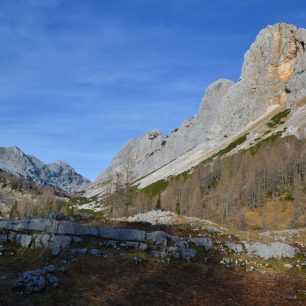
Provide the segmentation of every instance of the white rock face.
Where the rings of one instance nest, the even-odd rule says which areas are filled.
[[[297,54],[297,58],[292,77],[288,81],[286,87],[287,91],[289,91],[288,96],[287,106],[290,107],[294,106],[294,104],[298,102],[302,99],[306,97],[306,55],[305,51],[306,45],[306,29],[298,29],[296,36],[296,41],[298,50]]]
[[[126,221],[129,222],[146,222],[154,225],[159,224],[172,224],[172,222],[177,216],[176,214],[170,211],[153,210],[155,211],[150,211],[146,213],[136,214],[138,215],[128,217]]]
[[[122,169],[122,161],[127,154],[133,162],[136,179],[140,179],[140,188],[160,179],[185,171],[195,166],[197,161],[201,161],[201,157],[225,143],[229,139],[240,133],[250,125],[263,118],[273,111],[282,110],[287,107],[292,107],[300,100],[306,97],[306,57],[305,52],[306,30],[297,28],[292,25],[281,23],[263,29],[258,35],[255,41],[246,53],[240,79],[237,83],[224,79],[219,80],[208,86],[201,104],[198,115],[191,119],[184,121],[180,127],[172,132],[169,136],[163,136],[157,131],[148,132],[144,136],[131,140],[121,149],[111,163],[110,167],[93,183],[87,186],[85,195],[90,196],[103,193],[103,185],[111,174]],[[291,132],[297,134],[297,126],[292,129],[288,128],[287,134]],[[143,177],[150,177],[147,182],[143,185]]]
[[[22,176],[28,180],[43,185],[51,185],[59,188],[67,192],[72,192],[89,183],[89,180],[88,180],[76,172],[71,166],[64,162],[58,161],[47,165],[43,163],[35,157],[25,154],[17,147],[6,148],[4,147],[0,147],[0,170],[16,175]]]
[[[268,27],[261,31],[247,53],[246,53],[241,75],[241,79],[233,86],[222,100],[217,111],[217,117],[214,123],[211,127],[210,136],[215,142],[220,143],[224,134],[231,136],[237,134],[244,127],[251,122],[265,114],[269,107],[276,105],[284,105],[287,100],[286,83],[292,75],[296,64],[297,58],[304,54],[304,50],[300,49],[300,44],[297,40],[297,31],[296,27],[286,24],[277,24]]]

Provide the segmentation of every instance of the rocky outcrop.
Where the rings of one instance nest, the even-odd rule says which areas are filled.
[[[255,243],[251,243],[245,242],[244,245],[249,256],[257,256],[267,260],[267,259],[271,259],[273,258],[277,259],[286,258],[294,258],[297,254],[299,251],[298,249],[289,245],[284,243],[276,242],[269,244],[265,244],[257,242]]]
[[[111,163],[110,167],[93,183],[87,186],[85,195],[89,197],[103,192],[103,186],[114,172],[122,170],[123,161],[128,156],[133,163],[134,173],[140,184],[141,188],[153,182],[187,170],[197,165],[202,156],[224,143],[229,139],[240,133],[245,128],[274,110],[293,106],[300,100],[306,97],[306,57],[305,52],[306,30],[297,28],[292,25],[281,23],[266,28],[261,31],[245,56],[240,79],[237,83],[224,79],[216,81],[207,88],[198,113],[195,117],[184,122],[168,136],[164,136],[155,130],[147,133],[143,136],[130,141],[121,149]],[[296,133],[288,126],[287,134]],[[151,177],[147,182],[143,183],[143,177]]]
[[[211,128],[210,137],[216,141],[217,139],[222,140],[223,135],[231,136],[239,132],[244,127],[251,122],[262,116],[272,107],[286,105],[288,97],[288,91],[286,88],[286,84],[291,78],[297,66],[300,66],[300,58],[305,58],[304,50],[301,43],[298,38],[301,33],[306,33],[304,29],[297,30],[296,26],[285,24],[277,24],[273,26],[269,26],[260,32],[255,41],[251,46],[245,57],[240,80],[235,84],[223,98],[219,105],[218,114],[215,123]],[[301,90],[295,86],[292,86],[292,92],[297,92]]]
[[[26,271],[21,274],[18,278],[12,285],[12,289],[17,291],[21,291],[26,294],[31,294],[41,292],[45,290],[49,287],[53,287],[54,288],[58,287],[59,283],[57,278],[52,274],[56,271],[53,265],[50,265],[43,268],[34,270]]]
[[[64,162],[58,161],[49,164],[45,164],[35,157],[26,154],[17,147],[9,147],[11,148],[0,147],[0,170],[10,173],[14,175],[21,176],[32,182],[43,185],[50,185],[61,189],[67,192],[72,192],[89,183],[89,180],[88,180],[76,172],[71,166]]]
[[[0,221],[0,245],[9,242],[14,242],[19,245],[26,248],[42,248],[49,249],[54,256],[58,255],[62,250],[68,249],[73,245],[80,243],[84,240],[88,239],[89,243],[94,238],[98,240],[100,245],[105,245],[116,249],[125,248],[132,248],[144,251],[150,251],[152,255],[164,259],[183,259],[187,261],[195,260],[197,256],[197,249],[202,252],[215,254],[216,251],[222,254],[232,253],[240,255],[245,252],[250,257],[259,257],[265,259],[270,259],[293,258],[302,252],[297,248],[285,243],[275,242],[268,244],[260,242],[254,242],[244,241],[240,243],[236,243],[226,240],[221,243],[214,241],[214,238],[207,236],[196,236],[187,238],[172,236],[162,231],[145,231],[136,229],[124,228],[94,227],[88,227],[78,223],[67,221],[59,221],[52,219],[31,219],[19,221]],[[98,249],[77,248],[70,251],[74,254],[85,254],[89,253],[94,256],[101,256],[102,252]],[[230,235],[226,238],[230,239]]]

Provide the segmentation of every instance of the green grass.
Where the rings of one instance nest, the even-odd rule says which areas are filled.
[[[81,206],[88,203],[95,202],[97,203],[98,199],[98,196],[94,196],[89,198],[83,197],[78,197],[74,196],[70,198],[68,204],[67,202],[66,213],[68,215],[72,215],[76,213],[85,213],[97,215],[95,214],[97,213],[91,210],[90,210],[79,208],[79,209],[74,206]],[[100,215],[102,214],[97,214]]]
[[[268,144],[272,143],[277,139],[281,137],[283,132],[281,131],[277,131],[279,132],[274,133],[270,136],[266,138],[263,139],[257,143],[253,146],[248,149],[251,153],[253,155],[257,152],[259,148],[266,144]]]
[[[183,178],[184,182],[188,179],[189,176],[188,171],[185,171],[175,176],[171,177],[171,180],[175,180],[176,181],[180,179],[181,178]]]
[[[93,201],[97,201],[97,196],[94,196],[89,198],[83,197],[71,197],[69,201],[69,205],[82,205],[93,202]]]
[[[217,153],[210,157],[209,160],[211,160],[216,157],[219,156],[219,157],[224,155],[228,153],[238,146],[245,142],[247,137],[248,133],[246,133],[235,140],[228,145],[228,146],[221,150]]]
[[[270,130],[268,130],[264,132],[263,136],[268,134],[272,131]]]
[[[278,124],[282,124],[286,122],[282,119],[284,119],[288,116],[291,111],[290,109],[286,109],[285,111],[279,113],[272,117],[269,123],[267,123],[267,126],[271,128],[273,128],[277,126]]]
[[[146,196],[153,197],[163,192],[167,187],[169,182],[166,180],[162,180],[164,179],[157,181],[146,187],[142,189],[142,192],[144,192]]]
[[[95,211],[88,209],[78,209],[74,211],[76,212],[74,213],[81,213],[91,215],[97,216],[104,217],[105,215],[103,211]]]

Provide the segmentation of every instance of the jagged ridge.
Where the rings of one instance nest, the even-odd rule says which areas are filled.
[[[0,147],[0,170],[23,177],[30,181],[43,185],[49,185],[54,186],[68,192],[72,192],[89,183],[90,181],[76,172],[70,165],[62,161],[58,161],[49,164],[45,164],[35,157],[24,153],[17,147],[8,147],[10,148]]]
[[[286,128],[284,135],[296,135],[300,137],[305,137],[305,110],[304,105],[299,105],[299,110],[295,110],[298,104],[306,95],[306,59],[305,52],[306,30],[288,24],[280,23],[264,29],[259,33],[255,41],[245,55],[245,58],[240,79],[237,83],[224,79],[214,82],[207,88],[197,116],[182,123],[182,125],[168,136],[163,136],[157,131],[148,132],[143,136],[129,141],[118,153],[113,160],[109,168],[92,184],[87,187],[85,195],[90,196],[103,193],[105,183],[111,174],[120,171],[122,167],[122,157],[128,154],[135,163],[134,168],[136,177],[141,188],[160,180],[187,170],[195,166],[204,159],[214,154],[246,131],[251,134],[248,138],[248,143],[252,142],[252,135],[256,134],[262,125],[273,116],[287,108],[292,108],[291,121]],[[254,127],[257,132],[251,133]]]

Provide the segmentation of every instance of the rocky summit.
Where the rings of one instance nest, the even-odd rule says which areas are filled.
[[[41,185],[50,185],[61,189],[66,192],[72,192],[89,183],[89,180],[79,174],[68,164],[62,161],[58,161],[49,164],[45,164],[35,157],[24,153],[17,147],[0,147],[0,170],[10,173],[14,175],[21,176],[28,180]]]
[[[294,25],[279,23],[272,26],[268,26],[259,33],[255,41],[245,55],[240,80],[235,83],[226,79],[219,80],[209,85],[202,100],[198,114],[191,119],[185,121],[169,135],[162,135],[158,130],[153,130],[138,138],[131,140],[117,153],[108,169],[93,183],[87,186],[85,195],[89,197],[104,193],[107,180],[112,174],[122,171],[127,155],[133,164],[135,179],[141,189],[159,180],[170,177],[191,169],[200,162],[214,155],[216,151],[225,147],[243,133],[247,133],[249,144],[258,138],[258,128],[279,113],[289,109],[291,113],[285,126],[283,136],[295,135],[299,138],[304,138],[306,130],[305,109],[304,102],[306,95],[306,55],[305,51],[306,35],[306,29],[297,29]]]

